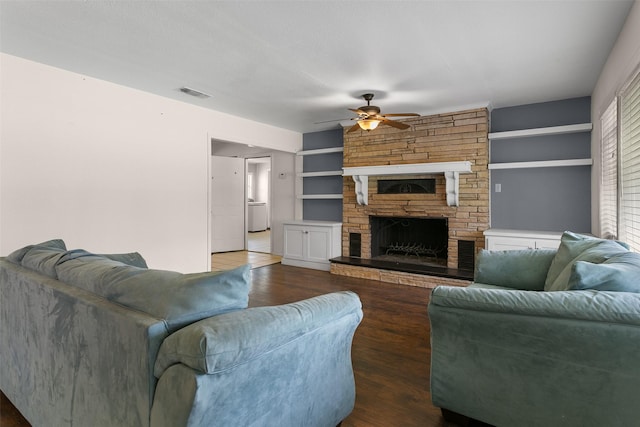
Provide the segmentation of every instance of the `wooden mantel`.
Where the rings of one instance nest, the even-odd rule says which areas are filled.
[[[371,166],[349,167],[343,168],[343,176],[352,176],[356,185],[355,188],[357,203],[361,205],[368,205],[368,176],[375,176],[402,175],[414,175],[443,173],[446,180],[446,198],[448,206],[459,206],[459,173],[467,173],[471,172],[471,162],[467,161],[460,161],[458,162],[441,162],[410,164],[406,164]]]

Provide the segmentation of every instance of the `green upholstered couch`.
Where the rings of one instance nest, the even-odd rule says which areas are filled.
[[[446,416],[460,415],[498,426],[628,426],[640,424],[640,255],[629,251],[625,244],[564,232],[559,250],[482,251],[477,260],[474,284],[466,288],[442,286],[433,290],[428,308],[431,325],[431,391],[433,404],[441,408]]]
[[[82,250],[68,251],[61,239],[21,248],[0,261],[0,388],[33,426],[164,426],[169,427],[192,426],[335,426],[349,414],[354,405],[355,387],[351,361],[351,343],[354,332],[363,315],[358,296],[350,292],[337,292],[282,306],[247,308],[250,287],[248,266],[220,273],[185,274],[149,269],[140,254],[95,255]]]

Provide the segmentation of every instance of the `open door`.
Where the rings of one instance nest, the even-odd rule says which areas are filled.
[[[246,205],[245,188],[245,160],[240,158],[212,156],[212,174],[211,197],[212,221],[211,228],[212,232],[211,241],[212,252],[221,252],[245,250],[245,209]]]

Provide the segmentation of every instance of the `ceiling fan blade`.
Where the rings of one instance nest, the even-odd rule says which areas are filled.
[[[365,112],[359,109],[348,109],[353,112],[361,116],[365,116],[369,115]]]
[[[335,122],[347,120],[353,120],[353,118],[349,117],[350,118],[346,118],[330,120],[315,122],[312,124],[320,124],[332,122]]]
[[[354,132],[355,131],[359,129],[360,129],[360,127],[358,123],[357,123],[351,127],[347,132],[348,133]]]
[[[413,116],[420,116],[419,114],[415,113],[392,113],[390,114],[385,114],[381,116],[386,117],[390,117]]]
[[[396,121],[388,119],[382,116],[378,117],[382,120],[382,124],[388,125],[402,130],[407,129],[411,126],[410,125]]]

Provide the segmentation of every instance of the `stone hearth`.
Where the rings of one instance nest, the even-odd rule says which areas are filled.
[[[456,162],[470,162],[472,171],[460,174],[456,183],[458,206],[450,206],[447,202],[447,182],[443,173],[382,176],[369,175],[367,185],[368,191],[367,204],[359,204],[356,195],[356,184],[351,176],[343,177],[343,204],[342,261],[353,255],[353,242],[357,240],[360,260],[352,263],[334,262],[331,268],[332,273],[427,287],[442,283],[464,285],[469,282],[470,274],[468,260],[461,260],[459,254],[459,242],[464,240],[464,248],[470,248],[473,254],[485,246],[483,232],[489,227],[489,192],[488,155],[488,111],[483,108],[403,120],[412,127],[404,131],[389,127],[381,127],[372,132],[358,131],[344,135],[344,154],[343,167],[348,168],[427,163]],[[436,274],[433,278],[427,273],[408,271],[396,271],[370,267],[367,262],[372,256],[372,243],[370,219],[374,217],[446,218],[448,226],[447,253],[445,270],[455,272],[464,267],[462,274]],[[377,194],[378,179],[435,179],[435,193],[417,193]]]

